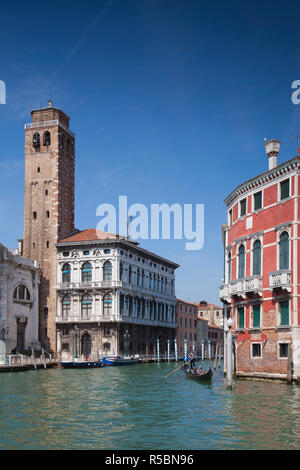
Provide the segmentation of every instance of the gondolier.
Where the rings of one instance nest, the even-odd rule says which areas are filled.
[[[191,371],[193,369],[195,369],[195,355],[193,351],[189,353],[190,367]]]

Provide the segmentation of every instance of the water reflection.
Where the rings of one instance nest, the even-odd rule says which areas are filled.
[[[1,375],[0,392],[0,407],[1,411],[0,426],[1,437],[0,448],[5,449],[236,449],[266,449],[271,448],[286,449],[299,448],[300,406],[300,387],[289,387],[283,384],[242,381],[237,382],[232,392],[225,390],[222,371],[216,370],[211,385],[187,380],[181,370],[166,378],[167,373],[175,369],[179,364],[141,364],[133,367],[80,370],[52,370]]]

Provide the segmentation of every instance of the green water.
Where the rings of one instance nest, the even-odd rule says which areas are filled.
[[[188,380],[180,370],[165,380],[167,374],[179,366],[175,362],[84,370],[70,370],[56,369],[0,374],[0,449],[161,449],[300,449],[300,387],[281,384],[244,381],[237,381],[233,391],[225,391],[222,371],[215,370],[211,385]]]

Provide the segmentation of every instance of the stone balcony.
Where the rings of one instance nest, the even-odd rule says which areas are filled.
[[[275,289],[280,288],[285,289],[290,292],[291,292],[291,271],[289,270],[278,270],[280,271],[270,272],[269,275],[269,285],[271,289]]]
[[[135,324],[153,326],[161,326],[171,328],[177,328],[177,323],[175,322],[166,321],[149,319],[150,318],[142,318],[133,316],[121,315],[89,315],[91,316],[76,315],[62,316],[56,315],[56,324],[62,324],[69,323],[67,324],[76,323],[109,323],[114,322]]]
[[[257,275],[255,276],[250,276],[245,278],[232,281],[228,284],[225,284],[220,287],[219,295],[220,299],[227,299],[231,297],[239,295],[241,296],[245,296],[250,293],[255,293],[260,294],[262,291],[262,276]]]
[[[72,290],[85,289],[118,288],[127,290],[133,294],[137,293],[139,294],[150,295],[154,297],[161,298],[171,301],[177,301],[174,293],[159,291],[151,289],[147,287],[135,286],[137,285],[127,283],[123,281],[117,281],[111,280],[109,281],[102,281],[80,282],[62,282],[57,284],[56,289],[59,290]]]

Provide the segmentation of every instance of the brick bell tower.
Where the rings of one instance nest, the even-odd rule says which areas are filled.
[[[47,108],[31,111],[32,122],[25,125],[25,179],[23,256],[30,259],[35,259],[39,261],[42,272],[40,287],[39,314],[39,339],[42,346],[47,350],[56,351],[56,328],[55,324],[56,310],[56,297],[57,259],[55,243],[60,239],[74,232],[74,193],[75,171],[75,136],[69,129],[69,117],[61,110],[53,107],[53,103],[49,100]]]

